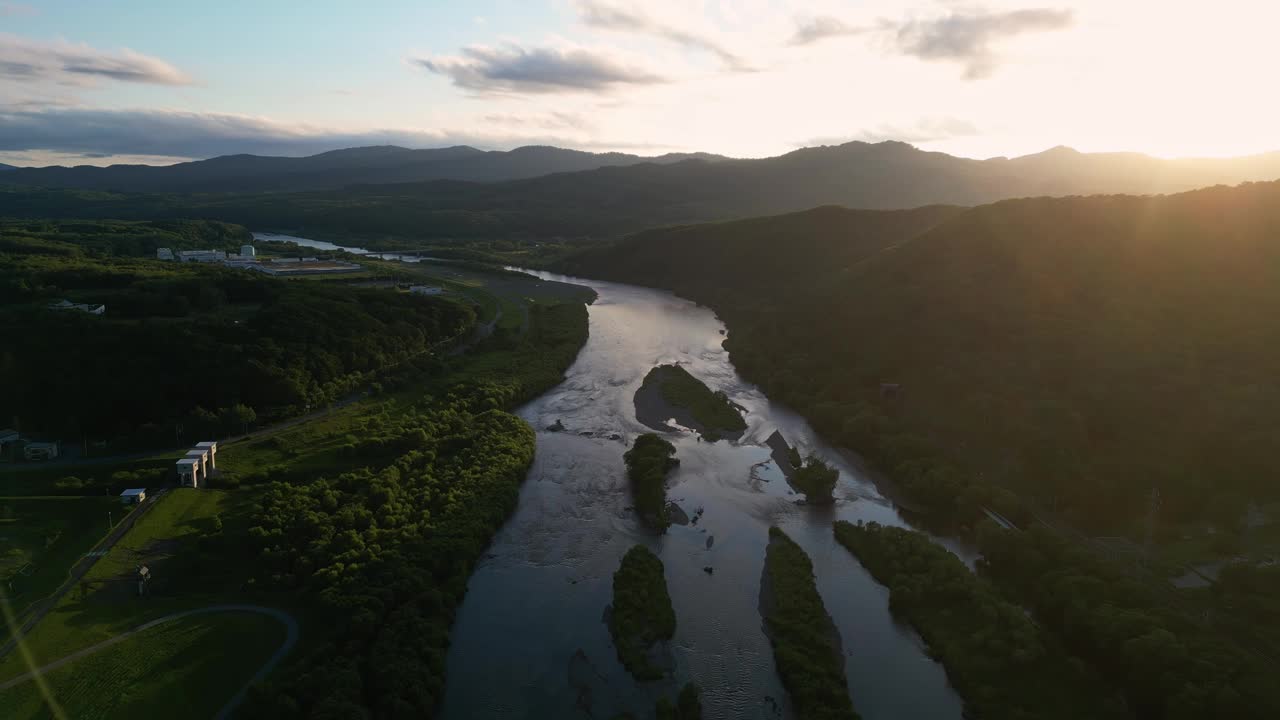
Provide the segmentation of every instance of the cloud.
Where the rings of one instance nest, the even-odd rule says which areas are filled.
[[[64,41],[38,41],[7,33],[0,33],[0,79],[22,82],[49,82],[66,85],[92,85],[102,80],[168,85],[184,85],[192,82],[189,77],[176,68],[162,60],[126,49],[115,52],[99,50],[84,44],[75,44]]]
[[[34,15],[38,12],[35,8],[27,4],[15,2],[0,2],[0,17],[21,17]]]
[[[148,156],[166,158],[200,158],[239,153],[270,155],[302,156],[343,148],[376,145],[395,145],[420,148],[471,144],[483,148],[508,148],[530,144],[566,146],[588,149],[671,149],[661,146],[613,144],[600,145],[554,132],[552,116],[546,126],[527,125],[522,133],[519,128],[503,128],[501,122],[486,121],[466,130],[375,129],[371,130],[344,130],[289,124],[252,116],[146,110],[56,109],[38,111],[14,111],[0,108],[0,153],[12,158],[18,153],[58,154],[65,157]],[[568,123],[571,116],[565,115],[562,122]]]
[[[854,141],[873,143],[892,141],[914,144],[920,144],[961,137],[970,137],[980,134],[979,128],[969,121],[953,117],[926,117],[909,124],[882,124],[844,136],[812,138],[801,143],[799,147],[809,147],[821,145],[838,145]]]
[[[518,127],[535,128],[545,130],[561,130],[565,129],[582,130],[591,129],[591,125],[585,117],[575,113],[554,111],[546,114],[520,113],[497,113],[485,115],[482,120],[490,124],[507,127]]]
[[[627,9],[599,0],[578,0],[579,15],[587,26],[601,29],[651,35],[690,48],[702,50],[715,55],[730,71],[749,72],[756,69],[739,56],[731,52],[708,34],[659,20],[637,9]]]
[[[853,26],[837,18],[829,16],[820,16],[797,21],[797,30],[790,41],[790,45],[807,45],[827,38],[860,34],[866,32],[867,28]]]
[[[991,45],[1002,39],[1026,33],[1066,29],[1074,23],[1073,11],[1036,8],[994,13],[970,12],[955,12],[940,18],[924,20],[913,19],[897,23],[887,23],[885,27],[895,34],[898,51],[928,61],[949,61],[962,63],[965,67],[965,78],[972,79],[986,77],[994,71],[998,61]]]
[[[481,93],[505,93],[604,92],[622,85],[645,85],[665,82],[664,78],[622,61],[607,51],[575,47],[526,49],[513,44],[501,47],[471,46],[463,49],[460,56],[443,56],[428,58],[410,58],[410,62],[435,73],[449,77],[455,86]]]

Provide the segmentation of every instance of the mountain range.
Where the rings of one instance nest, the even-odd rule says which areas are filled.
[[[610,238],[653,227],[784,213],[830,204],[863,209],[902,209],[932,205],[974,206],[1016,197],[1115,194],[1143,195],[1173,193],[1201,187],[1280,178],[1280,153],[1228,159],[1167,160],[1129,153],[1088,154],[1061,147],[1030,156],[977,160],[924,151],[901,142],[855,143],[806,148],[772,158],[750,159],[671,155],[656,159],[541,148],[488,153],[469,148],[417,151],[394,148],[362,148],[297,159],[235,156],[162,168],[50,168],[5,172],[4,213],[16,216],[69,216],[91,218],[205,218],[239,223],[258,229],[364,238],[380,242],[481,238]],[[594,163],[627,163],[492,182],[478,182],[474,178]],[[375,180],[427,172],[472,178],[383,184]],[[252,167],[309,167],[307,171],[251,174]],[[349,182],[339,189],[299,190],[300,185]],[[224,190],[218,194],[179,193],[183,189]],[[85,193],[58,185],[117,193]],[[405,164],[403,157],[430,158],[423,162]],[[248,192],[268,185],[282,192]],[[110,180],[132,174],[131,182]]]
[[[702,153],[677,153],[648,157],[619,153],[597,153],[543,146],[526,146],[507,151],[484,151],[466,145],[435,149],[411,149],[395,146],[373,146],[338,150],[305,157],[281,157],[238,154],[165,166],[132,165],[20,168],[5,181],[44,187],[61,187],[138,192],[242,192],[327,190],[355,184],[381,184],[445,179],[490,182],[645,162],[661,164],[691,159],[717,160],[721,157]]]

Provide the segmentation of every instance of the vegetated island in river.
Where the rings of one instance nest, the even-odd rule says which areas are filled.
[[[857,720],[848,691],[843,666],[843,654],[839,633],[825,607],[815,585],[811,561],[801,548],[777,527],[770,527],[761,590],[761,610],[779,674],[796,707],[799,717],[829,720]]]
[[[855,525],[841,520],[834,525],[834,535],[878,581],[890,588],[890,607],[894,615],[909,622],[927,643],[931,655],[944,665],[949,681],[966,702],[966,717],[1063,719],[1128,717],[1123,699],[1059,646],[1015,604],[1006,600],[990,582],[970,571],[960,559],[919,532],[872,523]]]
[[[613,576],[613,602],[609,620],[609,626],[620,661],[638,681],[661,680],[670,664],[662,659],[665,643],[673,637],[676,625],[676,619],[665,580],[663,562],[643,545],[634,545],[624,556],[620,566]]]
[[[723,392],[714,392],[680,365],[662,365],[654,368],[647,374],[635,397],[637,419],[646,426],[662,431],[671,431],[668,420],[674,418],[680,425],[694,429],[707,439],[714,441],[722,438],[737,439],[747,427],[740,410]]]
[[[666,499],[665,486],[666,475],[680,462],[674,456],[676,451],[671,443],[653,433],[639,435],[631,449],[624,454],[624,458],[637,512],[644,523],[663,532],[671,523]]]

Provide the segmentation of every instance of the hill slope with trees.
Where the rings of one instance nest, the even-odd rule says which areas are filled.
[[[716,308],[731,329],[727,345],[738,369],[778,400],[801,409],[827,437],[867,454],[921,503],[944,512],[991,502],[996,487],[1010,488],[1088,528],[1137,533],[1154,486],[1162,496],[1161,527],[1169,532],[1181,521],[1240,516],[1248,499],[1264,502],[1280,496],[1274,479],[1280,463],[1272,450],[1280,435],[1270,410],[1280,402],[1280,384],[1272,371],[1280,361],[1280,328],[1271,320],[1280,309],[1280,183],[1261,183],[1157,197],[1105,196],[1005,201],[964,211],[928,208],[903,214],[822,210],[776,218],[650,231],[566,261],[562,267],[575,274],[666,287]]]
[[[337,150],[304,157],[278,157],[243,154],[223,156],[165,166],[130,165],[22,168],[8,167],[16,172],[5,181],[43,187],[60,187],[137,192],[234,192],[330,190],[356,184],[379,184],[447,179],[481,182],[492,182],[645,162],[662,164],[697,158],[711,160],[722,159],[715,155],[676,153],[650,157],[619,153],[596,153],[545,146],[526,146],[507,151],[484,151],[468,146],[427,149],[412,149],[394,146],[371,146]]]
[[[229,169],[214,183],[187,182],[180,177],[125,183],[56,178],[65,170],[6,172],[7,188],[0,197],[8,214],[27,217],[64,216],[139,219],[186,217],[211,219],[294,233],[425,240],[445,238],[610,238],[652,227],[792,212],[827,204],[874,209],[896,209],[938,204],[971,206],[1007,198],[1047,195],[1174,192],[1215,184],[1280,178],[1280,154],[1221,160],[1163,160],[1135,154],[1085,154],[1064,148],[1012,159],[976,160],[923,151],[900,142],[848,144],[806,148],[776,157],[757,159],[662,158],[644,163],[633,157],[589,156],[590,169],[548,174],[509,170],[506,182],[473,182],[498,179],[496,173],[440,169],[480,167],[490,156],[468,148],[449,149],[460,156],[431,165],[440,172],[347,174],[341,184],[269,180],[274,174],[250,170],[265,161],[320,163],[346,153],[376,164],[399,152],[438,153],[390,148],[356,149],[303,159],[228,157],[188,165]],[[579,156],[551,148],[521,148],[501,157],[520,166],[571,169],[570,164],[535,163],[538,154]],[[127,169],[149,179],[192,170],[183,166]],[[220,190],[218,194],[172,194]]]

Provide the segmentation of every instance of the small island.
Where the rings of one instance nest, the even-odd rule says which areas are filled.
[[[701,720],[702,715],[699,688],[694,683],[688,682],[681,689],[674,704],[665,697],[659,699],[656,704],[655,711],[655,720]]]
[[[779,674],[795,705],[799,717],[830,718],[834,720],[858,720],[849,696],[843,666],[843,655],[839,633],[826,609],[816,587],[811,562],[805,552],[777,526],[770,528],[761,593],[761,610]]]
[[[833,491],[839,476],[839,471],[815,456],[810,455],[802,466],[797,466],[788,479],[793,486],[805,494],[807,503],[818,505],[832,504],[834,500]]]
[[[661,560],[644,546],[636,545],[627,552],[613,578],[613,601],[609,625],[619,659],[631,674],[639,681],[659,680],[665,675],[660,663],[654,659],[663,642],[671,639],[675,632],[676,620],[668,592]]]
[[[660,431],[671,431],[669,420],[674,418],[680,425],[693,429],[709,440],[736,439],[747,427],[739,408],[722,392],[714,392],[680,365],[661,365],[652,369],[645,378],[635,397],[637,419],[645,425]]]
[[[680,463],[675,457],[675,447],[669,442],[654,433],[646,433],[637,438],[633,447],[624,454],[624,458],[637,512],[644,523],[663,532],[672,523],[667,508],[665,485],[667,474]]]

